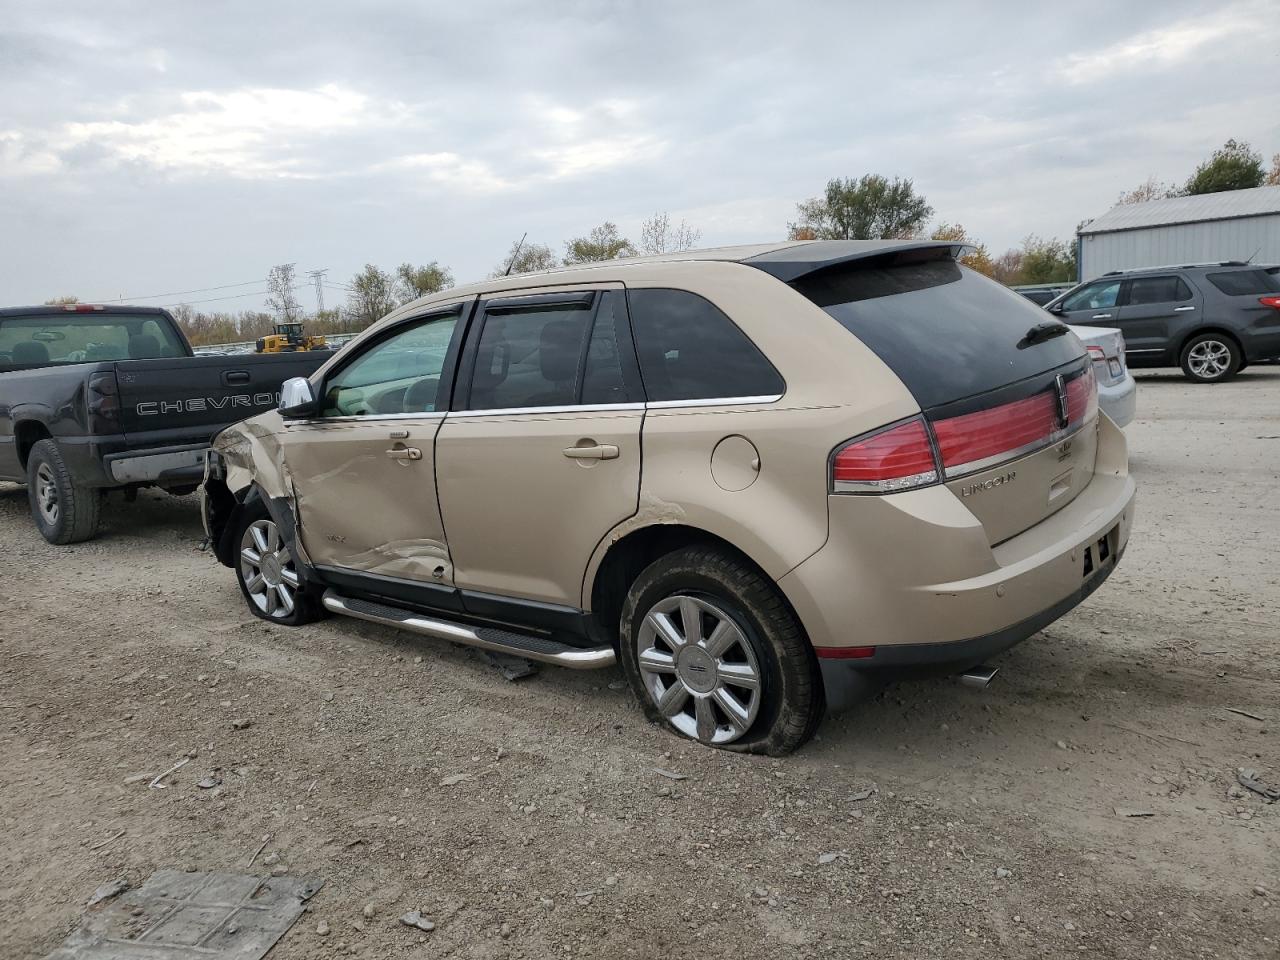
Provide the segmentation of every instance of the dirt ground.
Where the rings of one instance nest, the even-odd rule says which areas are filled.
[[[1140,376],[1140,418],[1127,429],[1140,504],[1129,551],[1114,577],[1083,606],[996,662],[1001,675],[982,693],[945,679],[896,684],[821,728],[816,742],[783,760],[730,756],[681,741],[645,723],[616,670],[584,675],[548,668],[512,684],[478,653],[341,618],[300,629],[275,628],[248,615],[230,573],[201,551],[196,501],[146,493],[132,506],[112,500],[98,541],[64,549],[45,545],[29,523],[23,488],[0,486],[0,958],[40,958],[64,939],[97,885],[122,876],[136,884],[160,867],[239,871],[267,836],[256,870],[274,853],[291,873],[326,879],[311,908],[271,952],[271,959],[334,957],[1005,957],[1280,957],[1280,807],[1233,788],[1239,766],[1280,787],[1280,367],[1255,367],[1223,387],[1193,387],[1171,372]],[[418,907],[438,925],[429,935],[399,924],[398,916]],[[147,782],[190,752],[196,757],[153,790]]]

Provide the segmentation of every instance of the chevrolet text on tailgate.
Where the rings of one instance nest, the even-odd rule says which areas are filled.
[[[90,539],[97,530],[104,491],[120,488],[130,494],[144,486],[155,486],[177,494],[191,493],[200,482],[204,453],[212,436],[235,421],[276,406],[282,381],[311,372],[332,354],[291,353],[274,355],[196,356],[172,317],[162,308],[73,304],[0,310],[0,479],[27,483],[32,518],[41,533],[50,543],[65,544]]]
[[[735,247],[623,260],[488,281],[414,301],[370,328],[309,378],[285,382],[279,409],[239,422],[214,438],[201,493],[205,525],[219,561],[233,569],[250,612],[275,623],[298,625],[331,613],[580,670],[620,663],[647,717],[680,735],[723,749],[779,754],[800,746],[864,671],[926,669],[965,673],[980,684],[995,672],[983,662],[1032,635],[1085,599],[1113,571],[1129,540],[1135,496],[1123,434],[1098,406],[1094,364],[1076,335],[1023,298],[958,263],[959,245],[927,241],[836,241]]]

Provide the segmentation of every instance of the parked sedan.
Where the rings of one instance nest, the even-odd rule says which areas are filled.
[[[1072,325],[1070,329],[1085,345],[1091,359],[1098,386],[1099,406],[1118,426],[1123,427],[1131,422],[1136,412],[1137,385],[1126,364],[1124,336],[1120,330],[1112,328],[1076,326]]]
[[[207,460],[202,507],[217,559],[233,569],[249,611],[276,624],[297,625],[330,613],[572,668],[621,667],[647,716],[678,734],[717,748],[779,755],[801,746],[862,671],[944,669],[982,685],[994,672],[984,661],[1037,633],[1088,597],[1113,571],[1130,538],[1135,498],[1123,433],[1097,410],[1096,366],[1079,340],[1035,305],[957,262],[962,246],[937,241],[838,241],[759,245],[629,259],[488,281],[414,300],[369,329],[310,377],[285,384],[279,409],[220,433]]]

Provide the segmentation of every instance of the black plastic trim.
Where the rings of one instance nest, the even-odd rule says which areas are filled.
[[[461,590],[463,608],[469,613],[482,618],[527,626],[555,633],[565,633],[575,637],[588,638],[588,628],[584,612],[577,608],[543,602],[497,595],[477,591]]]
[[[454,612],[464,612],[459,589],[454,587],[338,568],[325,565],[314,568],[320,579],[327,585],[354,596],[367,598],[376,597],[394,601],[419,609]]]

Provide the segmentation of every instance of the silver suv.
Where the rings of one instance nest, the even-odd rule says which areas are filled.
[[[1252,362],[1280,358],[1280,267],[1227,261],[1218,263],[1111,272],[1074,288],[1044,306],[1069,324],[1118,328],[1123,333],[1129,367],[1181,367],[1187,377],[1196,382],[1211,383],[1227,380]]]
[[[1078,604],[1110,574],[1126,546],[1135,507],[1123,434],[1098,407],[1093,365],[1078,338],[1023,298],[957,263],[960,247],[948,243],[875,241],[760,245],[609,262],[457,288],[404,306],[350,343],[311,377],[286,383],[279,410],[243,422],[216,437],[202,492],[206,527],[220,561],[233,568],[250,612],[292,626],[329,612],[576,669],[621,665],[647,715],[682,735],[722,748],[779,754],[798,747],[862,671],[926,668],[964,672],[1031,635]]]

